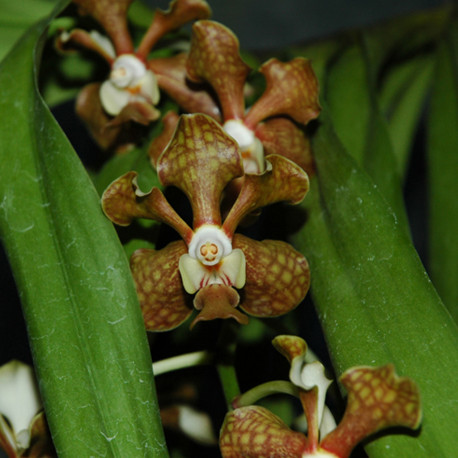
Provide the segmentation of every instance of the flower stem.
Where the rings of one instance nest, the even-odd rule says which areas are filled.
[[[195,366],[200,365],[210,364],[214,359],[214,354],[207,351],[198,351],[194,352],[180,355],[162,360],[153,363],[153,372],[155,376],[163,374],[169,372],[177,370]]]
[[[242,394],[235,399],[233,403],[233,408],[237,408],[254,404],[260,399],[271,395],[280,393],[289,394],[298,397],[299,389],[292,382],[281,380],[277,380],[264,383],[253,388]]]
[[[217,347],[216,366],[222,386],[227,405],[230,411],[232,408],[232,400],[240,394],[240,390],[234,365],[236,345],[236,324],[231,322],[224,321]]]

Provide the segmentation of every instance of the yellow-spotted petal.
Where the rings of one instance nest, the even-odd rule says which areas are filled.
[[[79,6],[80,14],[89,14],[103,27],[113,43],[117,55],[128,53],[134,52],[132,41],[128,30],[127,21],[127,11],[133,0],[73,0],[73,2]]]
[[[288,118],[282,117],[276,117],[268,120],[257,125],[255,132],[256,137],[260,140],[264,148],[265,155],[269,155],[274,154],[284,156],[299,165],[310,177],[314,172],[314,164],[310,142],[302,129]]]
[[[305,436],[297,432],[292,431],[282,420],[265,408],[258,406],[248,406],[236,409],[226,415],[220,434],[220,448],[223,458],[249,458],[270,457],[297,458],[302,456],[307,447],[308,442]]]
[[[297,122],[304,125],[318,116],[320,109],[318,98],[318,82],[309,60],[302,58],[296,58],[288,62],[284,63],[276,59],[271,59],[264,64],[260,70],[266,78],[266,88],[264,93],[251,108],[245,118],[245,124],[250,128],[254,129],[259,122],[270,117],[280,115],[288,115]]]
[[[191,47],[187,64],[188,75],[191,80],[199,82],[206,81],[213,87],[218,97],[222,110],[224,120],[239,119],[244,116],[244,87],[247,76],[251,69],[244,63],[239,54],[239,43],[237,37],[226,27],[216,22],[204,20],[194,23],[192,30]]]
[[[177,241],[171,243],[159,251],[143,249],[137,251],[132,255],[130,263],[145,324],[147,330],[154,331],[165,331],[175,328],[188,318],[192,311],[192,298],[184,290],[178,268],[178,263],[181,256],[187,252],[186,244],[182,241]]]
[[[223,229],[229,234],[233,234],[239,223],[245,216],[257,209],[278,202],[283,201],[293,204],[300,203],[308,191],[309,187],[309,180],[307,175],[302,168],[288,159],[277,155],[273,155],[266,157],[268,168],[262,175],[255,175],[249,174],[245,175],[242,187],[237,199],[226,218],[223,225]]]
[[[305,341],[301,338],[296,336],[288,335],[279,335],[273,339],[272,343],[276,350],[286,357],[291,364],[295,358],[301,358],[301,360],[304,358],[307,351],[307,345]]]
[[[170,3],[170,8],[166,11],[156,10],[153,20],[148,30],[142,40],[137,51],[138,56],[146,60],[148,54],[152,48],[162,36],[178,28],[191,21],[199,19],[205,19],[211,16],[211,10],[208,4],[203,0],[175,0]]]
[[[154,220],[164,222],[174,228],[187,243],[192,237],[192,231],[170,205],[162,193],[158,188],[154,188],[148,193],[144,193],[140,191],[136,182],[137,172],[128,172],[113,182],[105,191],[102,197],[102,208],[107,217],[116,224],[123,226],[127,226],[136,218],[145,218]]]
[[[369,435],[386,428],[394,426],[402,426],[414,429],[418,427],[421,420],[421,410],[419,393],[416,384],[407,377],[399,377],[395,374],[393,366],[389,364],[378,368],[364,367],[357,367],[349,369],[343,374],[341,381],[348,392],[347,407],[343,419],[336,429],[326,436],[321,443],[322,448],[341,457],[347,457],[356,444]]]
[[[242,298],[240,307],[250,315],[262,317],[274,317],[287,313],[298,305],[303,299],[308,291],[310,280],[309,266],[303,255],[286,243],[281,241],[265,240],[261,242],[253,240],[240,234],[235,234],[233,241],[233,248],[240,248],[244,253],[246,260],[246,282],[242,292]]]
[[[236,142],[224,132],[219,124],[208,116],[201,114],[181,115],[175,134],[168,146],[159,158],[156,165],[159,178],[164,186],[172,185],[182,190],[188,198],[193,210],[193,224],[194,230],[205,224],[220,226],[221,222],[220,206],[221,194],[228,183],[235,178],[243,175],[243,169],[242,160]]]

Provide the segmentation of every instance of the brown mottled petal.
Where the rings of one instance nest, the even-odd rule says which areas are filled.
[[[159,118],[161,112],[156,109],[150,103],[138,100],[130,102],[125,106],[117,116],[111,119],[107,126],[108,127],[115,126],[119,126],[123,124],[127,123],[131,121],[144,125],[148,125],[153,121]]]
[[[153,20],[148,30],[144,36],[137,50],[137,55],[146,60],[148,54],[160,38],[169,32],[174,30],[193,20],[202,19],[208,19],[211,15],[211,10],[208,4],[202,0],[175,0],[170,3],[170,8],[166,11],[156,10]]]
[[[67,34],[65,33],[59,35],[56,39],[54,44],[58,51],[64,53],[75,51],[77,48],[82,47],[95,52],[105,59],[111,65],[114,59],[93,37],[92,37],[90,33],[82,29],[74,29]]]
[[[271,155],[266,157],[266,161],[272,166],[267,171],[260,175],[246,174],[239,194],[223,225],[225,232],[229,234],[233,234],[239,223],[245,216],[257,209],[281,201],[285,201],[291,204],[295,204],[302,201],[309,189],[309,182],[307,174],[296,164],[288,159],[278,155]]]
[[[127,226],[136,218],[145,218],[154,220],[164,222],[174,228],[187,243],[193,235],[192,231],[170,205],[162,193],[158,188],[154,188],[148,193],[142,193],[139,189],[136,183],[137,172],[128,172],[113,182],[104,192],[102,198],[102,208],[108,218],[116,224],[123,226]]]
[[[101,104],[99,94],[101,83],[91,83],[83,88],[78,95],[76,103],[76,112],[85,124],[91,135],[100,147],[105,150],[111,148],[117,143],[121,135],[121,126],[108,126],[112,118],[107,115]]]
[[[171,57],[151,59],[148,63],[150,69],[155,73],[159,87],[178,103],[183,110],[190,113],[204,113],[219,121],[221,120],[220,110],[210,92],[208,84],[194,83],[186,78],[186,67],[187,53],[181,53]]]
[[[315,170],[310,141],[309,140],[302,129],[289,119],[284,117],[276,117],[256,125],[255,134],[263,144],[265,155],[276,154],[283,156],[293,161],[306,171],[309,176],[313,175]]]
[[[227,28],[216,22],[204,20],[194,24],[192,30],[191,47],[187,64],[188,77],[195,82],[206,81],[213,87],[218,97],[222,110],[224,120],[244,118],[244,87],[247,76],[251,69],[244,63],[239,54],[239,43],[237,37]]]
[[[173,111],[170,111],[162,118],[163,128],[162,132],[151,141],[148,151],[151,163],[155,169],[156,163],[158,159],[171,139],[176,128],[179,119],[179,115]]]
[[[223,458],[249,458],[270,457],[299,458],[307,448],[307,439],[303,434],[293,431],[278,417],[262,406],[247,406],[233,410],[226,415],[220,434],[220,450]]]
[[[200,289],[197,293],[194,299],[194,307],[200,312],[191,324],[191,329],[200,321],[207,321],[217,319],[225,319],[232,318],[241,324],[248,324],[249,318],[238,310],[236,308],[239,303],[240,297],[236,290],[228,286],[220,284],[213,284]]]
[[[288,335],[279,335],[273,339],[272,343],[276,350],[286,357],[290,363],[297,357],[302,357],[306,354],[307,350],[307,345],[305,341],[301,338],[296,336]]]
[[[221,225],[220,205],[221,195],[226,185],[234,178],[243,175],[243,166],[237,143],[223,131],[220,125],[209,117],[203,114],[181,115],[175,134],[167,147],[157,161],[157,171],[162,184],[176,186],[186,194],[192,206],[194,222],[193,226],[195,230],[203,224]]]
[[[134,49],[127,25],[127,11],[133,0],[74,0],[72,1],[80,7],[80,14],[90,14],[95,20],[101,24],[112,41],[116,50],[116,54],[133,53]]]
[[[304,298],[308,290],[310,282],[310,273],[308,263],[304,256],[287,243],[281,241],[265,240],[261,242],[253,240],[240,234],[235,234],[233,241],[233,248],[240,248],[244,252],[246,260],[246,283],[241,294],[241,303],[240,307],[250,315],[262,317],[275,317],[286,313],[295,308]]]
[[[263,94],[251,108],[245,118],[245,124],[253,130],[259,122],[272,116],[281,115],[287,115],[291,117],[297,122],[304,125],[319,115],[320,109],[318,98],[318,82],[309,60],[302,58],[296,58],[284,64],[276,59],[271,59],[262,65],[260,69],[266,79],[266,88]]]
[[[137,250],[133,254],[130,261],[131,268],[141,307],[146,329],[152,331],[165,331],[175,328],[188,318],[192,311],[191,296],[186,293],[182,286],[180,274],[178,268],[179,257],[187,252],[186,244],[182,240],[171,243],[159,251],[144,249]]]
[[[405,377],[399,377],[395,374],[393,365],[389,364],[378,368],[364,367],[357,367],[347,370],[340,379],[348,393],[347,407],[343,419],[336,429],[326,436],[321,443],[322,448],[343,457],[347,457],[357,443],[369,435],[386,428],[394,426],[402,426],[414,429],[419,426],[421,419],[421,409],[418,388],[413,381]]]

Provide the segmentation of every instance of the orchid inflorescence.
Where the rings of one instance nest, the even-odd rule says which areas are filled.
[[[306,458],[310,457],[333,458],[347,458],[358,443],[370,435],[388,427],[399,426],[415,429],[419,426],[421,419],[421,412],[418,388],[411,379],[396,376],[392,364],[375,368],[364,366],[351,368],[344,372],[340,380],[348,393],[347,406],[341,422],[336,426],[332,418],[326,417],[324,408],[326,392],[331,382],[324,374],[324,367],[317,361],[307,364],[306,360],[307,346],[304,340],[296,336],[282,335],[276,337],[273,342],[276,349],[287,358],[291,365],[290,376],[291,383],[295,386],[304,410],[308,427],[307,436],[291,429],[278,417],[264,407],[252,405],[239,406],[227,414],[220,434],[220,448],[224,458],[252,458],[263,457]],[[240,404],[240,398],[233,403]]]
[[[309,60],[297,57],[285,63],[271,58],[258,69],[265,79],[265,89],[252,106],[246,107],[245,95],[251,70],[241,57],[237,37],[224,26],[209,19],[211,10],[204,0],[173,0],[167,12],[157,10],[151,24],[136,47],[127,27],[127,11],[133,0],[74,0],[82,12],[96,20],[108,36],[79,29],[62,33],[57,41],[59,50],[82,46],[100,54],[111,67],[105,82],[87,84],[78,97],[77,110],[101,148],[115,148],[121,144],[122,135],[131,122],[145,124],[161,119],[164,129],[149,145],[148,156],[161,184],[144,193],[139,185],[137,171],[127,172],[109,185],[102,196],[102,208],[107,217],[117,225],[128,226],[136,219],[148,219],[169,225],[180,237],[160,249],[139,249],[132,254],[130,265],[146,328],[151,331],[166,331],[176,328],[197,311],[190,328],[200,321],[231,318],[242,324],[248,324],[248,315],[265,318],[280,316],[294,309],[304,299],[310,284],[309,266],[305,257],[286,242],[275,240],[255,240],[235,231],[244,223],[251,222],[263,207],[279,202],[299,204],[309,190],[309,175],[314,174],[314,164],[305,126],[319,115],[318,83]],[[302,403],[308,425],[307,436],[292,430],[264,407],[243,404],[243,395],[234,402],[234,409],[227,414],[220,436],[220,448],[224,457],[347,457],[357,443],[373,432],[395,425],[417,428],[421,417],[418,390],[411,380],[397,377],[391,365],[376,368],[356,367],[344,372],[341,382],[348,392],[347,410],[338,427],[324,403],[329,382],[320,362],[305,364],[306,344],[300,337],[280,336],[274,340],[275,347],[289,360],[291,385]],[[163,36],[194,20],[191,39],[186,51],[164,57],[153,57],[149,54]],[[170,203],[163,190],[166,186],[182,190],[192,209],[192,222],[188,223]],[[159,110],[160,89],[176,102],[182,112],[171,111],[162,116]]]

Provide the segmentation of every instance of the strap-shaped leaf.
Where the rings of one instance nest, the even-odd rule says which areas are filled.
[[[429,124],[428,163],[428,178],[430,195],[429,202],[429,257],[431,277],[442,299],[454,318],[458,323],[458,284],[456,280],[458,273],[458,245],[457,241],[458,227],[458,207],[456,197],[458,186],[456,176],[458,168],[458,44],[457,21],[455,25],[440,45],[438,51]]]
[[[59,456],[163,456],[167,456],[155,398],[150,356],[139,306],[125,256],[110,222],[102,214],[98,197],[89,178],[73,150],[39,95],[36,87],[37,55],[44,36],[47,19],[32,28],[0,66],[0,83],[3,88],[0,104],[2,119],[0,130],[0,193],[1,197],[0,222],[1,236],[7,250],[20,294],[48,421]],[[68,2],[60,2],[55,14]]]
[[[458,397],[457,384],[450,382],[456,378],[458,355],[458,330],[431,284],[408,237],[401,228],[383,196],[374,187],[373,181],[360,169],[339,142],[325,113],[313,143],[317,168],[317,178],[312,181],[310,194],[304,203],[308,210],[310,217],[303,231],[295,240],[309,260],[313,274],[312,293],[338,373],[354,365],[381,365],[390,362],[394,364],[398,373],[410,377],[418,384],[423,404],[424,424],[419,437],[393,436],[380,439],[370,445],[371,457],[386,456],[387,447],[393,456],[412,457],[448,456],[456,452],[456,442],[453,423],[458,414],[457,407],[449,401]]]

